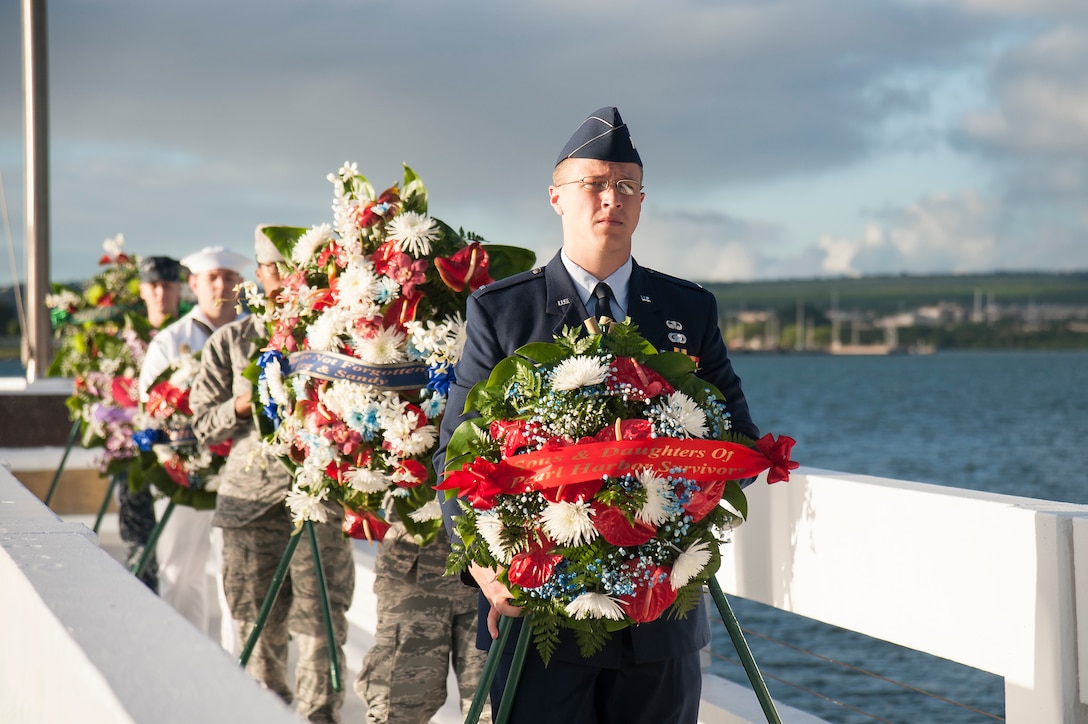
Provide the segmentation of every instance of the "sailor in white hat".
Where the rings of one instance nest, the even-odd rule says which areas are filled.
[[[198,510],[185,506],[177,506],[160,535],[156,549],[159,565],[159,595],[196,626],[233,653],[238,648],[232,620],[222,591],[221,576],[221,536],[216,528],[213,543],[212,510]],[[242,282],[242,274],[252,263],[250,258],[219,246],[209,246],[183,258],[180,263],[189,270],[188,283],[196,298],[196,306],[179,320],[161,330],[150,342],[140,373],[139,382],[141,399],[146,401],[148,391],[155,382],[185,351],[196,353],[201,349],[214,330],[236,320],[237,286]],[[167,503],[166,499],[158,501],[160,519]]]

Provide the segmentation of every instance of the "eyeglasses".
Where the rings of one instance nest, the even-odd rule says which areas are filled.
[[[557,187],[573,184],[580,184],[585,190],[600,194],[603,193],[612,185],[620,195],[631,196],[638,194],[644,188],[639,182],[629,179],[613,180],[601,177],[589,176],[577,180],[556,184]]]

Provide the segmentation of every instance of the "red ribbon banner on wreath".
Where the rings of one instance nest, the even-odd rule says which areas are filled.
[[[790,471],[799,465],[788,459],[794,440],[783,435],[776,441],[768,434],[753,448],[737,443],[709,440],[655,438],[585,443],[512,456],[489,468],[484,475],[498,489],[510,492],[517,490],[543,490],[600,479],[604,476],[619,476],[638,469],[649,468],[662,475],[675,474],[699,483],[748,478],[767,470],[769,483],[788,479]],[[448,481],[437,487],[444,489],[456,487],[457,473],[453,473]]]

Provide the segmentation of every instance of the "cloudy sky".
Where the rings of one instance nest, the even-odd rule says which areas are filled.
[[[493,241],[529,247],[544,261],[558,248],[560,227],[545,195],[556,154],[582,119],[601,105],[617,105],[627,121],[646,166],[646,198],[634,254],[643,265],[706,282],[846,275],[1088,269],[1088,1],[1068,0],[453,0],[49,0],[52,277],[62,281],[91,275],[104,239],[123,232],[129,253],[182,255],[213,243],[250,253],[256,223],[331,224],[329,173],[350,160],[380,189],[400,180],[402,163],[414,167],[429,188],[432,214]],[[0,0],[0,169],[19,276],[24,275],[24,169],[19,0]],[[0,286],[11,282],[13,272],[7,248],[0,256]]]

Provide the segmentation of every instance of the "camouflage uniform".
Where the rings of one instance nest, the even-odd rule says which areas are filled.
[[[149,486],[135,493],[129,485],[127,472],[116,473],[115,486],[118,497],[118,517],[120,538],[129,545],[126,557],[126,567],[131,569],[140,561],[150,535],[156,524],[152,493]],[[158,589],[158,568],[156,556],[152,551],[139,578],[148,588],[157,593]]]
[[[249,316],[217,330],[202,349],[201,369],[190,391],[194,433],[204,445],[232,439],[230,454],[221,472],[213,524],[223,529],[225,593],[243,643],[247,641],[294,527],[283,501],[291,477],[278,461],[260,455],[260,434],[253,419],[235,416],[234,396],[252,391],[252,384],[241,375],[259,350],[255,340],[263,335]],[[246,666],[247,672],[286,701],[296,700],[296,711],[311,722],[338,722],[344,694],[332,689],[327,642],[309,537],[304,530],[279,594]],[[351,544],[340,531],[341,510],[328,505],[329,523],[314,525],[326,580],[338,658],[342,668],[348,628],[346,614],[353,597],[355,572]],[[288,639],[298,643],[299,656],[295,674],[297,691],[292,694],[287,677]]]
[[[367,723],[372,724],[426,724],[445,702],[448,670],[452,660],[460,694],[462,714],[467,711],[483,669],[487,653],[476,648],[477,590],[464,585],[459,578],[443,576],[451,545],[443,528],[433,544],[420,548],[400,523],[396,521],[379,546],[376,563],[375,591],[378,613],[375,645],[367,652],[354,689],[368,706]],[[490,707],[486,707],[480,722],[491,722]]]

